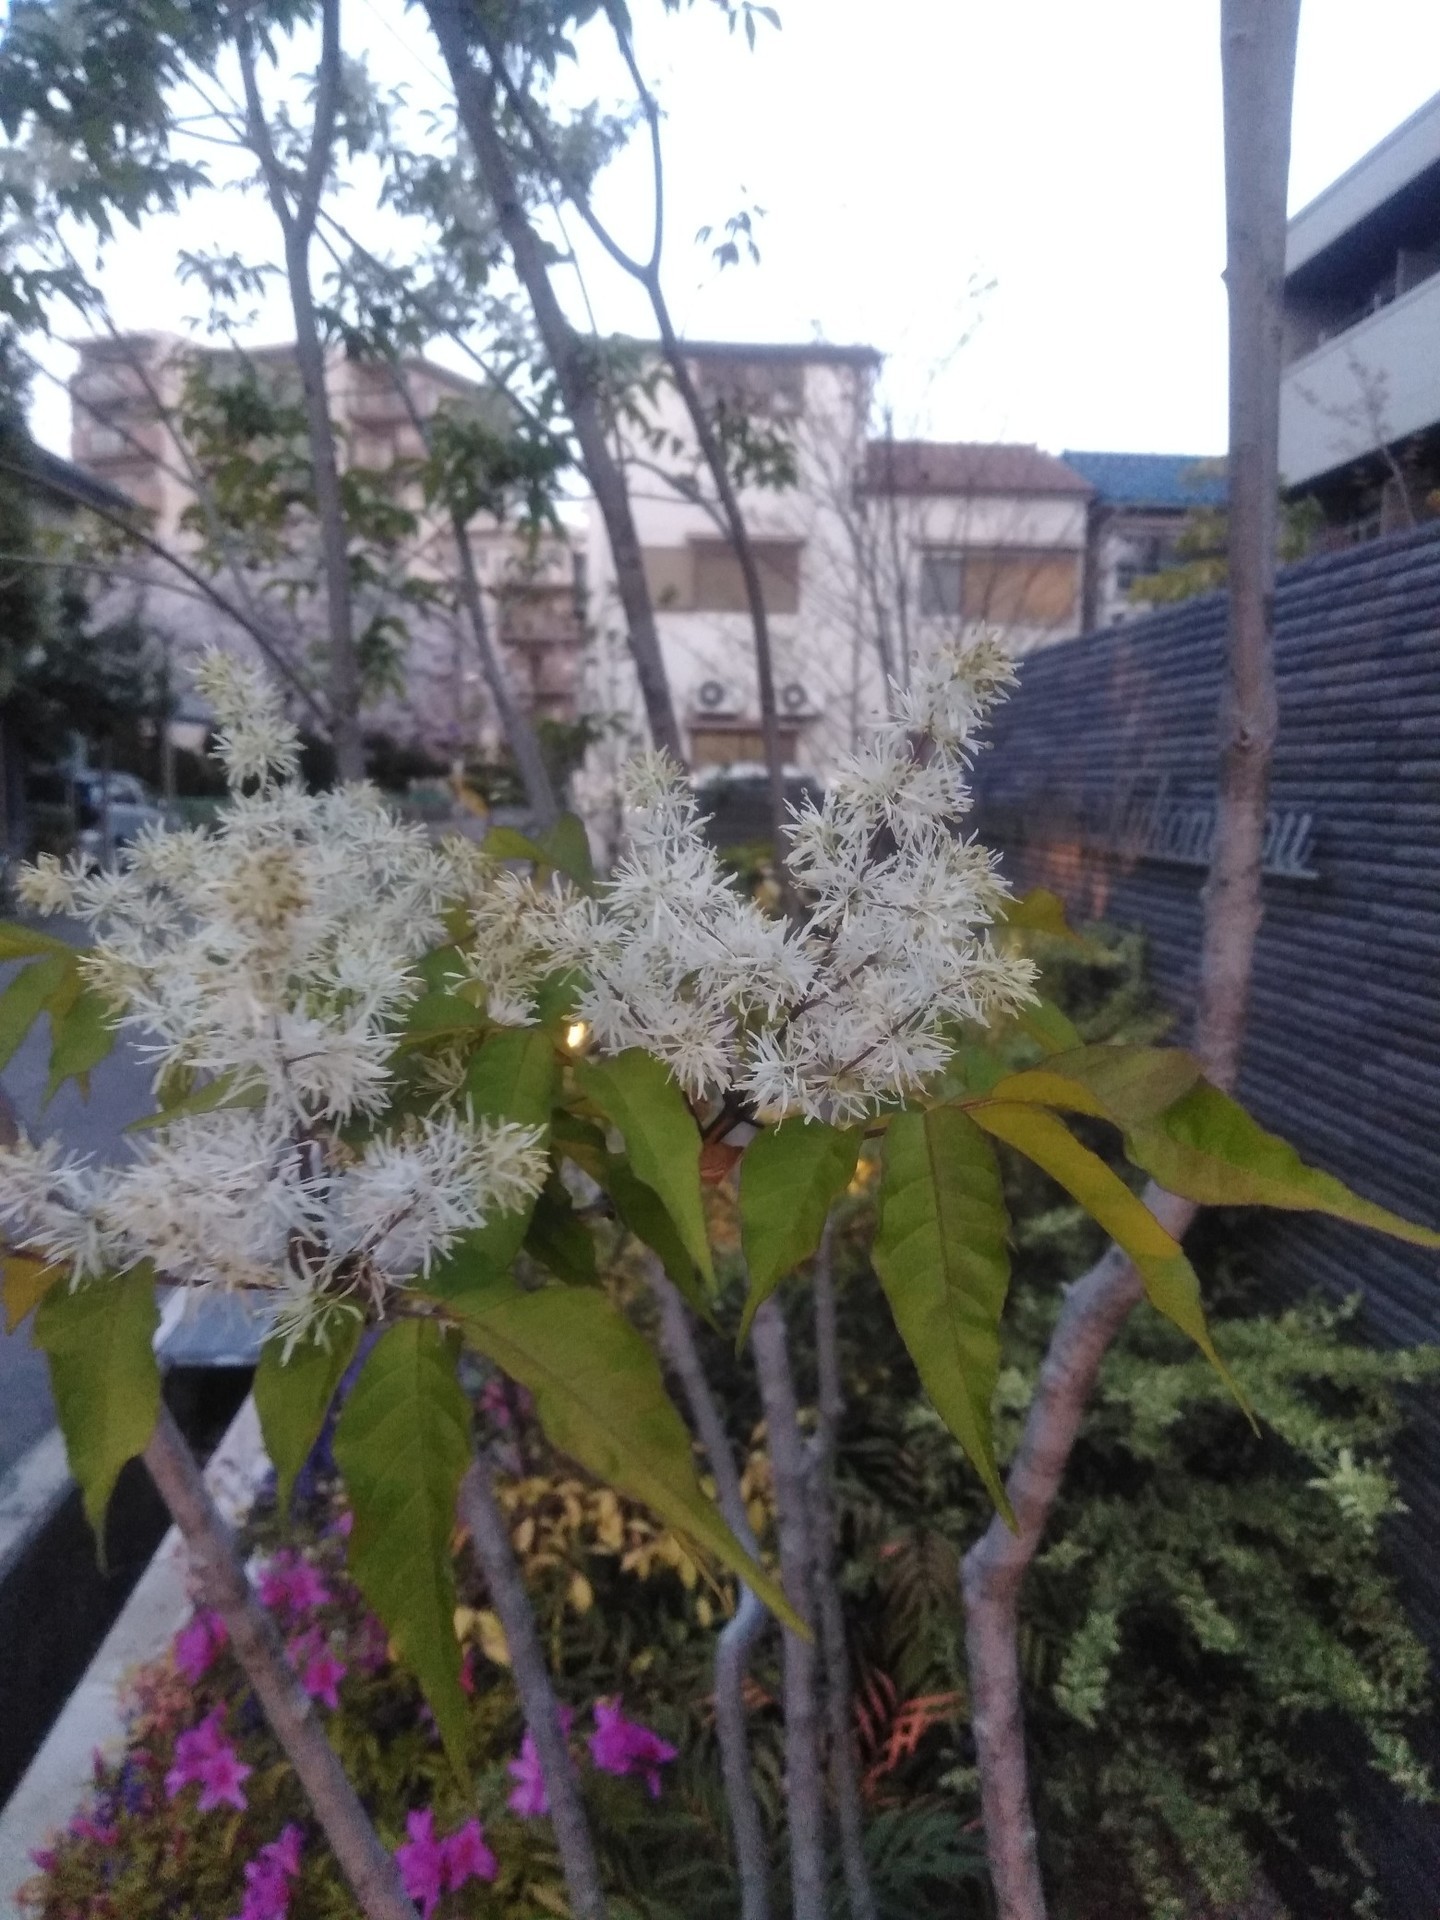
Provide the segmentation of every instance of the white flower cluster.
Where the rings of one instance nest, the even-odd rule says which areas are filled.
[[[877,726],[868,745],[839,768],[820,807],[806,806],[792,822],[790,868],[807,904],[803,929],[768,917],[730,881],[704,837],[695,802],[678,771],[658,755],[635,762],[629,777],[630,840],[613,878],[597,898],[501,873],[474,899],[473,975],[486,987],[491,1017],[521,1025],[534,1018],[534,991],[546,972],[572,967],[587,981],[578,1009],[602,1052],[642,1047],[666,1062],[692,1098],[738,1098],[767,1120],[797,1114],[845,1122],[909,1095],[948,1062],[956,1021],[985,1023],[1031,998],[1032,967],[992,945],[987,929],[1007,895],[989,852],[958,832],[970,804],[963,777],[983,715],[1015,677],[1007,656],[983,637],[943,653],[917,671],[911,689],[896,694],[896,717]]]
[[[214,710],[232,798],[212,831],[145,832],[110,873],[44,859],[21,877],[20,895],[34,909],[72,913],[91,923],[96,939],[83,968],[155,1067],[157,1088],[221,1089],[222,1103],[141,1135],[132,1161],[114,1168],[62,1157],[53,1142],[0,1154],[0,1213],[18,1239],[82,1277],[120,1270],[147,1256],[166,1279],[193,1284],[279,1290],[295,1327],[326,1300],[408,1281],[495,1208],[513,1207],[539,1188],[546,1166],[530,1130],[444,1113],[347,1145],[346,1124],[382,1116],[391,1096],[396,1017],[422,987],[414,962],[442,937],[440,907],[457,890],[454,864],[362,787],[309,796],[293,783],[299,744],[266,680],[224,655],[210,657],[200,680]]]

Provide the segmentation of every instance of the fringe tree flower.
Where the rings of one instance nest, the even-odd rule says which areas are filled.
[[[21,875],[19,893],[32,908],[78,915],[95,933],[85,973],[155,1071],[157,1093],[178,1115],[142,1137],[129,1164],[111,1168],[24,1142],[0,1157],[0,1215],[19,1241],[68,1268],[75,1284],[150,1259],[166,1279],[194,1287],[257,1288],[279,1295],[281,1328],[295,1336],[339,1302],[366,1303],[422,1274],[464,1234],[536,1192],[546,1169],[531,1130],[452,1114],[379,1125],[355,1145],[355,1123],[380,1121],[392,1097],[397,1022],[423,985],[415,962],[442,937],[441,904],[456,895],[463,861],[392,818],[377,794],[361,786],[310,796],[298,787],[299,740],[263,675],[216,654],[198,676],[218,718],[218,748],[232,791],[214,829],[141,833],[116,870],[92,872],[45,858]]]
[[[695,801],[679,770],[659,754],[642,757],[628,769],[629,840],[612,879],[596,898],[506,872],[482,871],[471,901],[475,941],[468,965],[486,990],[491,1018],[517,1025],[535,1019],[535,991],[547,973],[571,968],[586,982],[576,1011],[601,1053],[640,1047],[662,1059],[693,1100],[729,1097],[769,1120],[796,1114],[845,1123],[912,1094],[950,1059],[957,1023],[986,1023],[1031,998],[1033,968],[995,948],[988,931],[1008,895],[990,852],[959,831],[971,803],[964,778],[984,714],[1015,678],[1012,664],[992,640],[979,639],[936,655],[895,698],[896,716],[877,725],[866,747],[843,761],[821,804],[793,813],[789,865],[808,909],[799,929],[767,917],[736,888],[705,839]]]

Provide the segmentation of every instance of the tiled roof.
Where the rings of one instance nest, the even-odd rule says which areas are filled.
[[[1009,443],[958,443],[875,440],[866,448],[866,485],[869,491],[884,494],[933,495],[1015,494],[1089,494],[1090,483],[1057,458],[1032,445]]]
[[[1194,506],[1221,506],[1227,497],[1223,463],[1215,456],[1128,453],[1066,450],[1062,457],[1066,464],[1086,479],[1101,503],[1141,508],[1185,510]]]
[[[718,358],[745,362],[760,361],[788,361],[806,364],[847,363],[878,366],[884,356],[876,348],[862,344],[845,344],[816,341],[798,343],[686,340],[680,343],[686,357],[696,359]]]

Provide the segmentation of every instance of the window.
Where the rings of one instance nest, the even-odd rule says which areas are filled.
[[[692,765],[697,768],[733,765],[739,763],[764,763],[766,758],[763,731],[751,723],[710,721],[690,727],[690,756]],[[787,763],[794,760],[799,735],[795,727],[780,727],[781,758]]]
[[[693,570],[690,603],[693,610],[711,612],[745,612],[748,606],[740,563],[729,543],[716,540],[694,540],[690,547]],[[801,542],[755,541],[753,545],[766,612],[773,615],[795,614],[799,609]]]
[[[1073,553],[1037,550],[979,551],[966,554],[963,579],[963,612],[966,619],[991,621],[1001,625],[1034,626],[1060,626],[1075,618],[1079,583],[1078,556]]]
[[[928,552],[921,555],[919,589],[919,613],[922,618],[960,618],[963,614],[964,561],[960,553]]]
[[[796,416],[803,408],[805,367],[798,358],[751,360],[738,356],[709,355],[691,368],[703,400],[710,411],[720,407],[750,415],[778,418]]]

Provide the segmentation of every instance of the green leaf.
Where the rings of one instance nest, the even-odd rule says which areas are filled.
[[[483,843],[484,851],[498,861],[524,860],[536,865],[547,865],[549,861],[545,848],[536,841],[515,828],[502,825],[491,828]]]
[[[1087,942],[1069,926],[1064,905],[1059,896],[1047,888],[1035,888],[1006,903],[996,916],[1006,926],[1019,930],[1038,932],[1083,947]]]
[[[804,1631],[776,1582],[747,1556],[699,1485],[689,1432],[665,1391],[659,1364],[649,1344],[599,1289],[554,1286],[528,1293],[501,1282],[467,1300],[452,1298],[445,1304],[461,1323],[466,1339],[534,1395],[538,1417],[550,1442],[601,1480],[645,1504],[664,1522],[733,1569],[793,1630]]]
[[[1103,1118],[1124,1130],[1147,1122],[1177,1102],[1198,1080],[1201,1068],[1191,1055],[1178,1049],[1115,1045],[1095,1045],[1052,1056],[1041,1065],[1001,1078],[988,1091],[987,1098],[1063,1109]]]
[[[595,1245],[591,1233],[576,1214],[569,1193],[558,1178],[551,1177],[537,1198],[524,1244],[527,1251],[561,1279],[572,1284],[586,1286],[595,1284],[597,1277]]]
[[[263,1086],[256,1084],[236,1091],[237,1073],[232,1069],[220,1074],[194,1091],[155,1112],[130,1123],[124,1130],[130,1132],[153,1130],[177,1120],[220,1110],[257,1107],[264,1104],[265,1094]]]
[[[606,1155],[596,1178],[609,1194],[617,1216],[625,1228],[659,1257],[663,1269],[693,1310],[714,1325],[713,1310],[701,1277],[670,1215],[655,1192],[636,1177],[623,1156]]]
[[[1058,1006],[1042,996],[1034,1003],[1018,1009],[1015,1018],[1022,1031],[1048,1054],[1063,1053],[1083,1046],[1080,1032]]]
[[[49,1075],[44,1100],[47,1105],[67,1079],[75,1079],[88,1100],[90,1071],[112,1052],[116,1037],[113,1013],[103,996],[83,986],[62,1014],[51,1013],[52,1041]]]
[[[991,1408],[1000,1366],[999,1327],[1009,1280],[1008,1221],[995,1153],[969,1116],[956,1107],[896,1114],[887,1129],[872,1258],[898,1328],[932,1402],[978,1471],[1002,1515],[1013,1525],[1013,1517],[993,1449]]]
[[[13,1333],[63,1274],[64,1268],[24,1251],[7,1249],[0,1257],[0,1292],[3,1296],[6,1333]]]
[[[49,1358],[51,1382],[71,1471],[80,1486],[87,1515],[103,1558],[104,1518],[115,1480],[125,1463],[142,1452],[152,1435],[160,1406],[160,1375],[152,1345],[157,1323],[153,1270],[147,1261],[116,1277],[106,1277],[72,1291],[68,1286],[49,1289],[36,1310],[34,1338]]]
[[[295,1344],[287,1358],[283,1358],[285,1341],[272,1337],[264,1343],[253,1381],[253,1392],[267,1451],[277,1473],[279,1505],[283,1514],[289,1508],[295,1479],[313,1450],[343,1375],[355,1357],[364,1325],[358,1315],[336,1312],[326,1324]]]
[[[1169,1191],[1204,1204],[1222,1206],[1253,1205],[1324,1213],[1423,1247],[1440,1247],[1440,1234],[1357,1195],[1332,1175],[1307,1166],[1287,1142],[1263,1129],[1237,1102],[1204,1080],[1162,1114],[1129,1130],[1125,1144],[1128,1157]]]
[[[21,958],[55,954],[71,957],[74,951],[65,941],[26,926],[10,922],[0,922],[0,962]]]
[[[454,1629],[455,1593],[451,1547],[458,1489],[472,1454],[471,1410],[456,1378],[458,1342],[429,1321],[407,1320],[385,1331],[369,1355],[337,1421],[333,1448],[355,1511],[347,1558],[352,1575],[420,1682],[456,1772],[465,1779],[468,1717],[460,1684],[460,1652]]]
[[[582,888],[588,889],[594,882],[593,860],[584,824],[575,813],[565,812],[546,833],[541,844],[546,863],[569,878]]]
[[[862,1135],[857,1130],[844,1131],[817,1121],[791,1122],[762,1131],[747,1147],[740,1165],[739,1194],[743,1246],[751,1280],[738,1335],[743,1344],[755,1312],[785,1276],[813,1254],[818,1247],[832,1204],[853,1177]]]
[[[613,1158],[608,1152],[603,1129],[591,1122],[580,1119],[558,1106],[551,1114],[551,1137],[556,1149],[599,1184],[605,1184],[606,1169]]]
[[[700,1134],[682,1092],[664,1065],[642,1049],[632,1048],[611,1059],[576,1061],[576,1083],[621,1132],[633,1172],[660,1197],[674,1223],[686,1252],[710,1286],[714,1283],[699,1177]]]
[[[486,1029],[489,1024],[485,1015],[471,1002],[448,990],[436,988],[424,993],[408,1007],[400,1044],[405,1047],[425,1045],[441,1038],[471,1036]]]
[[[553,1041],[541,1028],[506,1028],[490,1034],[469,1061],[463,1089],[476,1117],[510,1121],[547,1130],[558,1077]]]
[[[75,974],[74,951],[66,949],[63,953],[50,953],[20,971],[0,995],[0,1069],[8,1063],[25,1039],[30,1029],[57,993],[62,991]]]
[[[1206,1321],[1197,1275],[1179,1245],[1143,1202],[1106,1163],[1081,1144],[1058,1118],[1040,1108],[997,1103],[973,1110],[973,1119],[990,1133],[1016,1148],[1064,1188],[1124,1251],[1135,1264],[1150,1303],[1190,1337],[1229,1382],[1230,1378],[1213,1346]]]

